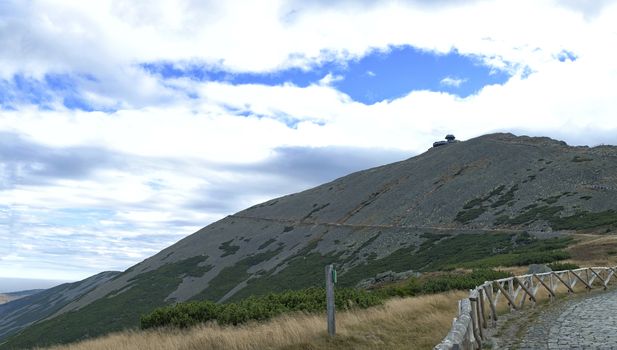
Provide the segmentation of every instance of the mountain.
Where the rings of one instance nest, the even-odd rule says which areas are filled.
[[[35,294],[43,290],[44,289],[34,289],[32,290],[27,290],[15,292],[5,293],[0,293],[0,304],[3,304],[13,300],[19,299],[27,296]]]
[[[59,286],[45,290],[38,290],[26,291],[15,293],[8,293],[9,295],[18,297],[5,304],[0,305],[0,340],[25,328],[34,322],[44,319],[50,316],[66,305],[82,296],[100,284],[109,280],[120,272],[104,272],[79,282],[63,284]]]
[[[97,286],[58,309],[50,316],[9,339],[2,348],[72,341],[138,325],[140,316],[158,306],[180,301],[206,299],[221,302],[274,291],[322,284],[324,264],[335,263],[339,272],[339,285],[352,286],[363,279],[385,271],[428,271],[472,264],[487,256],[505,257],[518,247],[535,244],[536,239],[565,234],[572,231],[591,230],[609,233],[617,230],[617,146],[571,147],[562,142],[547,138],[517,137],[511,134],[492,134],[465,141],[435,147],[422,154],[403,161],[354,173],[308,190],[268,201],[231,215],[204,228]]]

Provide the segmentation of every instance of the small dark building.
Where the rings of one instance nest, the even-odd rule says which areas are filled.
[[[433,147],[437,147],[442,146],[447,144],[447,142],[445,141],[437,141],[433,143]]]
[[[449,134],[444,138],[448,141],[437,141],[433,143],[433,147],[437,147],[445,145],[452,143],[458,142],[453,134]]]

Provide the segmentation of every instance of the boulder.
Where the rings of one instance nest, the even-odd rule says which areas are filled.
[[[403,280],[412,277],[416,277],[420,276],[420,272],[414,272],[412,269],[407,271],[399,272],[388,271],[377,274],[375,277],[365,279],[358,282],[356,286],[357,288],[368,289],[376,285]]]
[[[531,274],[536,274],[540,273],[551,272],[552,270],[551,268],[544,264],[533,264],[529,265],[528,273]]]

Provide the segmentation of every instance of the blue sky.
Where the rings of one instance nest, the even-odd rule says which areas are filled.
[[[171,62],[159,62],[142,64],[143,69],[164,79],[177,78],[186,78],[202,82],[207,81],[224,82],[236,85],[241,84],[279,85],[290,84],[300,87],[306,87],[312,84],[319,84],[327,75],[332,77],[331,86],[358,102],[369,104],[403,97],[412,91],[423,90],[449,93],[463,98],[478,92],[486,85],[503,84],[512,74],[506,69],[500,69],[489,66],[478,57],[471,55],[462,55],[454,50],[445,54],[417,49],[411,46],[397,46],[379,50],[373,50],[361,58],[344,61],[325,61],[306,68],[290,68],[274,72],[258,73],[230,72],[203,64],[175,64]],[[563,60],[574,57],[565,55],[558,57]]]
[[[612,49],[617,20],[617,4],[607,0],[586,3],[568,0],[404,1],[323,1],[269,0],[257,3],[237,0],[218,3],[195,1],[98,1],[94,3],[8,0],[0,3],[0,126],[0,278],[21,278],[68,281],[85,278],[104,270],[124,270],[217,219],[270,198],[306,189],[350,172],[403,159],[422,153],[436,140],[451,132],[461,140],[496,131],[554,137],[575,145],[616,144],[617,54]]]

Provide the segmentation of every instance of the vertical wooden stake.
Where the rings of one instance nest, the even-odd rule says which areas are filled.
[[[481,328],[478,318],[479,314],[477,307],[477,298],[473,297],[470,297],[471,311],[471,321],[472,329],[475,340],[477,344],[478,349],[482,349],[482,345]]]
[[[327,327],[329,336],[334,336],[336,332],[335,317],[335,309],[334,286],[334,268],[332,264],[326,266],[325,270],[326,286],[327,310]]]
[[[481,316],[482,326],[483,328],[487,329],[488,327],[486,318],[484,300],[484,296],[483,298],[484,291],[482,288],[478,288],[479,308]]]
[[[489,302],[490,309],[491,313],[492,325],[494,327],[496,326],[497,316],[495,303],[492,296],[493,294],[493,282],[489,283],[491,284],[485,285],[485,293]]]

